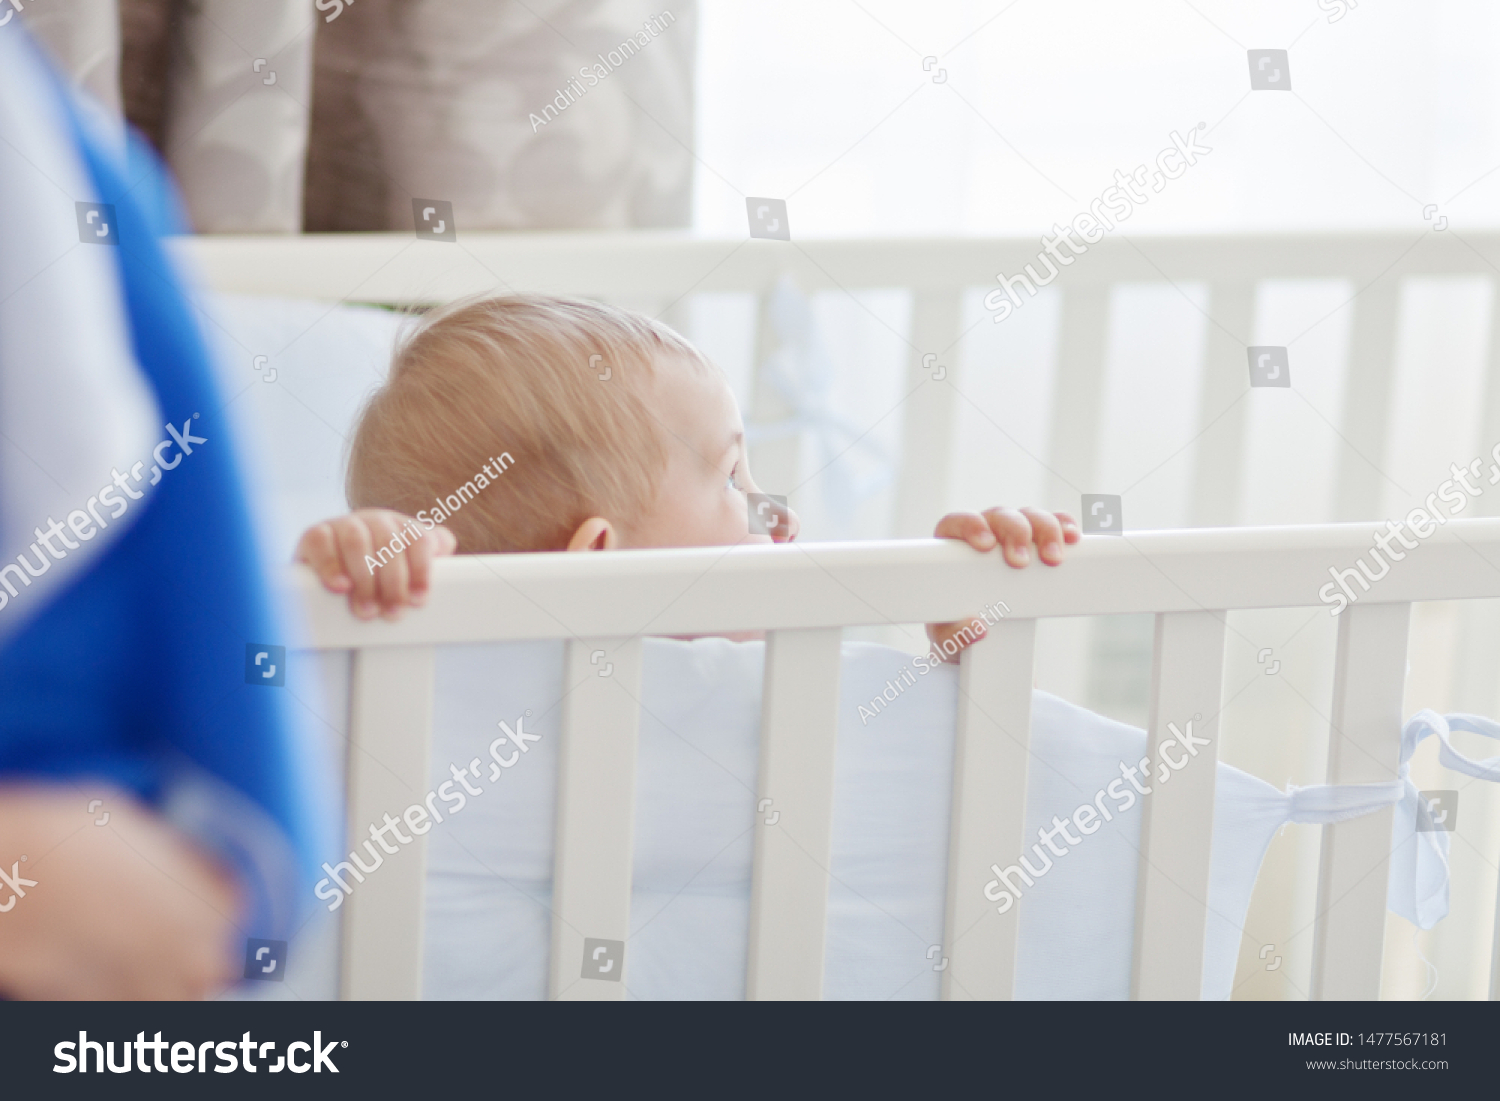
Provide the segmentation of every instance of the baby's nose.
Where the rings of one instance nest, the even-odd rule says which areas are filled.
[[[800,529],[800,522],[795,511],[788,506],[784,506],[779,510],[776,527],[771,531],[773,540],[779,543],[792,541]]]
[[[752,491],[747,494],[747,506],[750,536],[769,537],[776,542],[786,542],[795,535],[797,522],[795,515],[789,507],[785,497]]]

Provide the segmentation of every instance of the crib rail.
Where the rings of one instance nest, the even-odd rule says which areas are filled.
[[[431,648],[439,644],[548,638],[569,640],[566,676],[580,691],[564,712],[557,828],[551,994],[555,997],[624,998],[628,990],[630,869],[640,636],[764,629],[768,634],[759,799],[780,813],[757,816],[747,992],[756,998],[817,998],[821,993],[841,627],[958,619],[1003,600],[1010,616],[963,656],[949,861],[945,998],[1006,998],[1014,989],[1016,933],[1025,898],[1001,915],[983,896],[991,865],[1022,846],[1035,620],[1041,617],[1153,612],[1157,617],[1148,746],[1190,718],[1213,745],[1147,803],[1141,839],[1133,992],[1138,998],[1197,998],[1201,980],[1226,610],[1317,605],[1332,569],[1346,569],[1371,546],[1372,525],[1179,531],[1085,539],[1062,569],[1008,570],[996,555],[936,541],[470,557],[441,562],[429,605],[395,623],[357,621],[301,567],[286,582],[307,609],[312,648],[358,650],[352,701],[350,823],[358,831],[405,790],[426,791],[432,696]],[[1500,520],[1449,521],[1369,588],[1340,618],[1329,782],[1388,781],[1396,776],[1409,609],[1413,601],[1500,597]],[[1314,994],[1326,998],[1370,998],[1379,990],[1390,822],[1388,813],[1325,828],[1317,912]],[[417,997],[420,991],[422,837],[403,872],[349,898],[345,911],[343,992],[350,997]],[[586,938],[625,942],[621,982],[582,979]],[[619,680],[591,676],[591,650],[607,649]]]
[[[929,539],[612,552],[604,562],[596,556],[549,553],[462,557],[439,563],[441,581],[422,610],[395,623],[364,624],[347,615],[341,598],[321,591],[309,572],[293,583],[312,617],[313,645],[320,648],[427,645],[445,643],[855,626],[959,619],[1000,598],[1018,619],[1319,605],[1332,567],[1347,568],[1373,545],[1374,523],[1266,528],[1190,529],[1085,538],[1062,569],[1008,570],[994,554],[981,555],[951,541]],[[1500,597],[1500,519],[1450,520],[1359,597],[1359,604]]]
[[[307,234],[292,237],[215,235],[182,239],[181,245],[213,286],[223,291],[382,303],[437,302],[505,287],[524,292],[622,297],[763,289],[791,270],[806,289],[996,286],[997,272],[1014,273],[1037,260],[1037,238],[952,238],[808,239],[789,243],[700,238],[683,231],[636,230],[617,233],[464,232],[458,249],[422,241],[407,233]],[[1102,239],[1063,274],[1067,286],[1188,278],[1237,285],[1268,278],[1352,277],[1365,282],[1409,275],[1491,273],[1487,257],[1500,251],[1500,235],[1480,232],[1458,238],[1393,232],[1138,236]]]

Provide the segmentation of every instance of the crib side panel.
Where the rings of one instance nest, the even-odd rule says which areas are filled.
[[[773,631],[767,635],[747,975],[747,998],[754,1000],[815,1000],[821,998],[831,853],[835,756],[839,695],[841,629]]]
[[[948,866],[948,887],[943,954],[942,997],[946,1000],[1008,1000],[1013,996],[1020,909],[1025,903],[1003,888],[991,866],[997,863],[1006,871],[1017,853],[1023,852],[1036,624],[1034,620],[1005,620],[989,628],[987,637],[965,651],[961,663]]]
[[[1127,771],[1140,770],[1139,785],[1149,792],[1143,800],[1131,996],[1143,1000],[1196,1000],[1201,996],[1224,662],[1225,612],[1198,611],[1157,615],[1145,760],[1121,763]]]
[[[1380,992],[1393,811],[1386,808],[1359,818],[1323,827],[1313,951],[1312,998],[1323,1000],[1377,1000]],[[1328,762],[1328,784],[1389,783],[1398,777],[1410,612],[1410,604],[1358,604],[1343,609],[1339,622]]]
[[[642,641],[637,639],[574,639],[566,645],[555,837],[552,938],[549,971],[549,997],[568,1000],[624,1000],[627,995],[637,752],[640,715]]]
[[[341,997],[356,1000],[413,1000],[421,997],[424,882],[426,870],[426,838],[407,822],[410,840],[390,855],[389,816],[402,816],[406,807],[421,806],[428,788],[434,682],[434,649],[430,647],[394,647],[359,650],[353,655],[348,773],[348,857],[333,866],[352,890],[343,903]]]

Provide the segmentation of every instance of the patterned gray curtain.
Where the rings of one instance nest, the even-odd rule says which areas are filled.
[[[637,0],[215,0],[31,0],[22,15],[71,79],[140,128],[164,155],[177,177],[195,230],[207,233],[411,229],[413,198],[449,200],[459,229],[684,227],[691,217],[696,0],[661,9]]]
[[[74,83],[87,90],[111,112],[118,114],[121,106],[120,83],[120,22],[114,0],[46,0],[42,3],[30,2],[21,6],[21,16],[30,32],[52,55],[60,67]]]
[[[300,228],[311,99],[312,56],[316,32],[315,13],[304,0],[184,0],[175,19],[162,131],[163,151],[183,191],[193,224],[202,232],[295,232]]]
[[[358,0],[322,28],[318,42],[306,212],[307,230],[412,229],[412,198],[451,201],[458,229],[615,228],[688,225],[691,215],[693,80],[696,39],[696,4],[679,2],[669,10],[640,0]]]
[[[302,191],[311,103],[311,63],[317,25],[311,5],[300,0],[46,0],[26,4],[22,12],[31,31],[73,81],[111,110],[139,126],[165,156],[180,185],[191,223],[198,232],[297,232],[301,226]]]

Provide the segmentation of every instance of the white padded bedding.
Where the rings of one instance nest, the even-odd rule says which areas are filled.
[[[625,975],[630,998],[732,999],[744,997],[763,644],[707,639],[690,642],[650,639],[645,644],[631,926]],[[424,996],[428,998],[545,998],[562,644],[444,647],[438,656],[432,784],[451,778],[448,766],[482,758],[482,792],[430,833],[430,873],[426,901]],[[856,709],[911,661],[908,654],[872,644],[844,643],[825,979],[829,999],[935,999],[939,989],[942,936],[957,677],[953,666],[920,677],[882,715],[862,726]],[[1116,999],[1128,996],[1140,802],[1068,851],[1023,897],[1017,997]],[[1028,805],[1028,837],[1056,814],[1065,818],[1144,754],[1144,733],[1038,692],[1035,697]],[[1235,820],[1235,843],[1216,843],[1204,995],[1228,997],[1250,888],[1272,834],[1289,816],[1287,794],[1220,763],[1220,803]],[[490,769],[488,748],[501,722],[518,718],[541,739],[509,770]],[[1022,854],[1008,851],[993,857],[1003,868]]]

